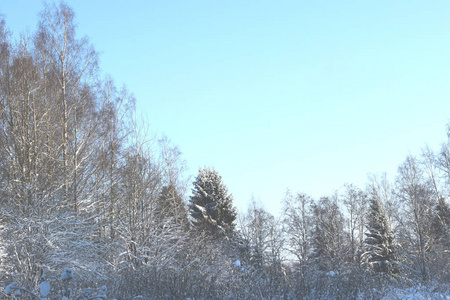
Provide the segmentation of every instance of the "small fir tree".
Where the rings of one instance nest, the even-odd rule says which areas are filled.
[[[228,193],[227,187],[223,183],[222,178],[214,169],[200,169],[198,175],[193,183],[193,194],[190,199],[190,214],[192,218],[192,223],[195,228],[207,230],[214,234],[218,233],[225,234],[229,234],[233,232],[235,227],[236,211],[232,204],[233,200],[232,195]]]

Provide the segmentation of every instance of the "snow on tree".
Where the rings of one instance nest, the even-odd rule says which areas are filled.
[[[185,204],[182,198],[179,194],[175,186],[171,184],[163,187],[160,195],[157,202],[157,207],[156,212],[162,224],[166,220],[171,220],[171,222],[187,227],[188,223],[187,213],[185,208]]]
[[[15,283],[13,282],[11,283],[5,287],[5,292],[7,296],[8,294],[8,296],[12,294],[13,290],[14,286],[15,288]]]
[[[45,280],[41,282],[39,286],[40,292],[40,293],[43,297],[47,297],[49,294],[51,289],[50,285],[48,281]]]
[[[432,259],[432,264],[430,264],[430,272],[435,279],[441,278],[444,282],[450,280],[450,207],[444,198],[440,198],[438,202],[433,209],[433,214],[431,224],[431,236],[433,239],[433,245],[432,249],[433,254]]]
[[[350,184],[345,184],[345,191],[342,197],[343,203],[346,209],[348,217],[346,224],[348,229],[350,241],[350,251],[351,249],[350,257],[355,263],[359,264],[359,258],[360,252],[364,242],[364,232],[365,218],[367,207],[367,196],[363,191],[356,187]]]
[[[190,199],[190,213],[194,227],[208,230],[212,233],[221,233],[228,234],[234,231],[235,225],[234,221],[235,221],[237,213],[233,205],[233,198],[231,194],[229,194],[227,188],[223,182],[221,177],[218,172],[212,169],[200,169],[195,181],[194,182],[193,194]]]
[[[434,208],[434,215],[432,221],[432,231],[436,240],[444,244],[445,245],[450,246],[450,207],[444,198],[441,197],[437,203]]]
[[[311,232],[312,224],[311,207],[314,200],[306,194],[298,193],[295,197],[288,191],[284,200],[284,220],[285,230],[287,234],[287,241],[289,245],[288,251],[297,257],[298,262],[303,268],[311,251]]]
[[[65,267],[63,273],[61,275],[62,280],[69,280],[73,278],[73,271],[69,268]]]
[[[313,205],[313,215],[314,217],[312,233],[312,248],[313,250],[310,256],[312,258],[316,261],[319,270],[325,271],[339,268],[343,257],[342,253],[345,249],[341,246],[345,243],[345,238],[343,229],[344,225],[344,218],[337,202],[337,197],[335,196],[331,198],[327,197],[322,197],[318,202]]]
[[[430,255],[429,251],[433,244],[431,222],[432,224],[432,208],[435,201],[435,194],[431,182],[424,175],[423,167],[417,159],[412,156],[408,156],[404,162],[399,166],[398,175],[396,183],[396,194],[399,200],[401,212],[400,221],[401,225],[401,229],[400,233],[402,240],[407,242],[404,247],[405,251],[405,257],[409,262],[412,271],[424,280],[428,279],[430,274],[429,269]]]
[[[253,199],[252,199],[249,205],[247,213],[243,215],[240,215],[239,222],[240,225],[239,232],[244,241],[247,246],[247,251],[246,256],[248,260],[247,262],[257,269],[274,264],[281,261],[280,255],[283,242],[279,226],[279,222],[259,204]]]
[[[367,230],[366,235],[364,251],[362,258],[367,263],[377,272],[392,273],[397,273],[398,269],[394,267],[392,263],[396,260],[395,255],[395,245],[393,232],[382,203],[380,199],[375,194],[369,199],[370,205],[368,215],[368,223],[365,225]]]

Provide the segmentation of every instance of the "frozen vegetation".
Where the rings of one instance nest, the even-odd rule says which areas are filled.
[[[450,189],[450,144],[445,142],[437,153],[427,150],[419,157],[409,156],[400,164],[395,182],[388,182],[385,176],[373,176],[363,189],[347,184],[334,194],[314,199],[303,193],[287,193],[283,201],[283,211],[276,218],[252,200],[247,211],[238,213],[233,205],[233,197],[219,173],[213,169],[200,169],[192,183],[185,180],[183,159],[179,150],[164,137],[157,141],[148,131],[148,126],[135,117],[134,99],[126,89],[117,89],[110,78],[104,79],[99,74],[97,53],[88,40],[77,36],[73,11],[65,3],[44,7],[36,32],[14,39],[3,19],[0,24],[0,272],[1,298],[52,299],[450,299],[450,210],[448,201]]]

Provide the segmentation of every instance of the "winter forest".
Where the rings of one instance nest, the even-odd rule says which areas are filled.
[[[384,176],[372,176],[363,189],[347,183],[338,193],[315,199],[301,192],[287,192],[283,200],[283,212],[274,217],[256,201],[251,201],[247,211],[240,213],[234,208],[232,193],[218,172],[209,168],[200,169],[196,178],[186,180],[181,152],[168,139],[155,136],[137,110],[131,92],[115,86],[112,78],[104,77],[98,66],[98,54],[87,38],[77,37],[73,9],[62,3],[44,6],[36,32],[14,39],[5,20],[0,21],[0,280],[2,300],[21,296],[26,299],[390,299],[450,299],[450,142],[445,142],[437,153],[425,147],[421,156],[407,156],[399,165],[397,177],[392,183]]]

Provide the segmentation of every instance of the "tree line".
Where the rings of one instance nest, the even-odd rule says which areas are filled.
[[[365,190],[348,183],[336,194],[314,199],[303,193],[287,193],[283,200],[283,210],[279,217],[273,216],[253,199],[246,212],[238,214],[233,205],[233,198],[219,173],[213,169],[200,169],[192,185],[184,179],[184,163],[180,151],[166,139],[152,135],[147,124],[137,113],[133,96],[126,88],[118,89],[111,78],[102,76],[98,64],[98,54],[87,38],[77,37],[74,11],[64,3],[46,5],[39,17],[39,26],[32,35],[23,35],[14,42],[4,19],[0,23],[0,225],[0,281],[4,287],[13,281],[31,289],[40,285],[43,277],[69,266],[75,272],[72,290],[106,284],[111,296],[128,299],[139,294],[149,298],[226,298],[237,299],[288,298],[332,298],[381,297],[385,285],[403,286],[432,282],[448,292],[450,288],[443,284],[450,281],[450,208],[447,200],[450,186],[450,143],[444,143],[437,154],[426,148],[420,157],[408,156],[399,168],[395,182],[388,182],[386,175],[370,178]]]

